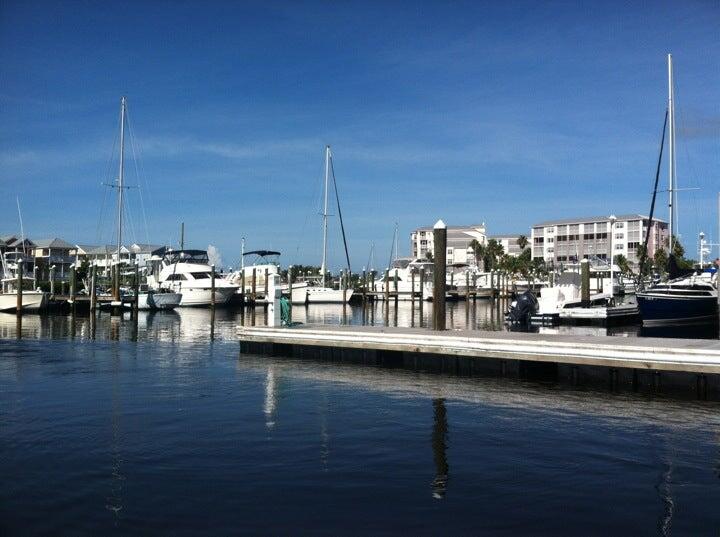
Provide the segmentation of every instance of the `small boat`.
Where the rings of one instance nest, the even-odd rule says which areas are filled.
[[[163,289],[156,289],[158,290],[149,289],[147,285],[142,285],[138,295],[138,309],[143,310],[170,310],[180,305],[182,294],[173,292]]]
[[[269,281],[271,276],[280,272],[279,261],[280,252],[268,250],[253,250],[255,251],[242,252],[242,259],[240,268],[227,274],[224,279],[231,284],[238,287],[236,294],[248,297],[254,294],[254,301],[257,303],[268,303],[268,298],[266,295],[266,290],[269,285]],[[248,256],[256,256],[252,265],[245,265],[244,260]]]

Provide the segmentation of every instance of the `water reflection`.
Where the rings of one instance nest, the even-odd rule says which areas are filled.
[[[261,326],[267,323],[267,307],[251,308],[219,308],[215,310],[200,308],[181,308],[169,312],[126,311],[116,317],[104,312],[69,315],[17,315],[0,312],[0,338],[60,339],[64,338],[144,341],[205,342],[217,339],[237,341],[237,326]],[[304,324],[338,324],[409,327],[413,326],[426,327],[431,324],[432,303],[423,303],[422,309],[417,302],[414,308],[410,302],[383,301],[373,304],[345,306],[333,304],[318,304],[292,307],[292,322]],[[674,328],[651,328],[634,325],[607,327],[594,325],[572,326],[534,327],[532,331],[547,334],[640,337],[718,338],[718,325],[687,326]],[[478,300],[469,302],[451,302],[447,304],[447,329],[506,330],[504,315],[508,303],[504,300]]]
[[[447,436],[448,432],[447,413],[444,398],[433,399],[433,408],[434,414],[432,438],[432,445],[435,468],[435,477],[432,484],[433,497],[437,499],[442,499],[445,497],[447,488],[449,469],[447,458]]]

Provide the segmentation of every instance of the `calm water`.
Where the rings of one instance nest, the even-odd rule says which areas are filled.
[[[0,534],[128,535],[263,534],[560,534],[583,535],[632,534],[717,535],[720,524],[720,404],[656,399],[500,379],[459,378],[400,370],[240,355],[235,334],[238,312],[216,312],[213,343],[209,311],[183,310],[170,314],[141,314],[137,323],[103,314],[95,323],[86,318],[24,316],[19,333],[14,315],[0,317]],[[311,320],[339,321],[338,312],[322,308],[308,311]]]

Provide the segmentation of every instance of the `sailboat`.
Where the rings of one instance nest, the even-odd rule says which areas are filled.
[[[118,279],[120,276],[120,270],[122,241],[124,190],[128,187],[124,186],[124,156],[125,134],[125,123],[127,115],[127,108],[126,96],[121,97],[120,132],[119,172],[117,184],[108,185],[118,189],[117,222],[118,231],[117,240],[117,253]],[[144,285],[136,298],[138,305],[138,309],[150,310],[163,309],[172,309],[180,304],[182,297],[181,293],[164,290],[153,290]],[[119,280],[114,293],[114,301],[111,306],[122,305],[121,298],[119,292]]]
[[[332,165],[332,157],[329,144],[325,149],[324,203],[322,216],[323,218],[323,241],[321,271],[321,285],[309,286],[305,287],[305,301],[308,303],[344,303],[349,302],[353,293],[353,289],[335,289],[327,284],[327,241],[328,219],[328,193],[329,181]],[[302,292],[299,288],[296,292],[294,288],[292,302],[303,301],[295,296]],[[342,216],[340,210],[339,213],[340,221],[342,227]],[[336,191],[336,196],[339,210],[339,198]],[[348,258],[346,245],[346,257]]]
[[[706,278],[695,274],[687,275],[680,275],[673,252],[674,233],[676,218],[676,195],[677,189],[675,171],[675,123],[672,55],[668,54],[668,72],[669,168],[669,271],[670,280],[652,287],[636,294],[639,311],[644,325],[650,325],[718,322],[718,300],[717,275],[714,284]],[[653,206],[651,210],[651,219],[655,196],[653,196]],[[648,224],[648,235],[652,226]],[[657,178],[655,192],[657,191]]]

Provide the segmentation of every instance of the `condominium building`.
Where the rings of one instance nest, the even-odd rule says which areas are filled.
[[[484,245],[487,241],[485,224],[466,226],[447,226],[447,237],[446,264],[461,263],[469,263],[475,258],[470,244],[474,241]],[[415,230],[410,234],[411,242],[411,252],[413,257],[418,258],[426,258],[428,253],[434,253],[433,227],[423,227]]]
[[[542,259],[548,262],[571,262],[586,258],[611,259],[610,250],[612,242],[612,257],[621,254],[627,258],[630,263],[638,262],[637,248],[643,243],[648,227],[649,217],[638,214],[618,215],[612,225],[610,217],[571,218],[541,222],[534,225],[531,230],[532,255],[534,259]],[[648,245],[648,255],[653,256],[656,250],[662,247],[667,249],[668,239],[668,227],[665,221],[653,219]]]

